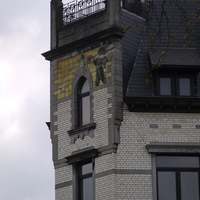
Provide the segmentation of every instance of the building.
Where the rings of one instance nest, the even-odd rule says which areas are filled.
[[[56,200],[177,200],[200,200],[200,175],[200,114],[200,79],[199,75],[200,67],[200,47],[199,4],[198,0],[163,1],[157,0],[150,1],[116,0],[78,0],[65,4],[60,0],[51,0],[51,49],[42,55],[50,62],[51,90],[51,119],[50,126],[53,151],[53,161],[55,169],[55,178]]]

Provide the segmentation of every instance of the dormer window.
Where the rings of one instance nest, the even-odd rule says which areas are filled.
[[[171,76],[170,75],[166,76],[168,75],[158,75],[157,81],[157,85],[158,95],[161,96],[172,96],[172,89],[173,91],[172,86],[173,80]]]
[[[157,73],[157,77],[155,82],[154,91],[156,96],[181,97],[192,97],[196,96],[196,86],[194,82],[195,76],[195,74],[190,72],[184,74],[180,74],[182,73],[178,71],[173,71],[169,74],[170,73]]]
[[[192,79],[189,77],[179,77],[178,82],[178,88],[179,96],[193,96],[192,93],[193,89],[192,88],[193,83],[192,85]]]
[[[197,50],[196,49],[166,48],[153,48],[149,50],[149,64],[150,70],[153,76],[153,80],[154,96],[165,97],[186,98],[197,97],[197,76],[200,71],[200,58]]]

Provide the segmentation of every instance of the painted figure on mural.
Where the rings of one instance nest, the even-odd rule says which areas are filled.
[[[96,67],[96,75],[95,86],[99,86],[101,80],[102,83],[106,83],[106,64],[107,60],[106,53],[106,47],[100,47],[98,51],[98,55],[94,57],[95,56],[90,56],[87,58],[87,62],[90,63],[92,62]]]
[[[106,72],[106,64],[107,60],[106,53],[106,48],[104,47],[100,47],[99,51],[98,49],[98,54],[97,58],[93,60],[93,62],[96,67],[96,80],[95,85],[98,86],[101,80],[103,82],[101,83],[106,83],[105,70]]]

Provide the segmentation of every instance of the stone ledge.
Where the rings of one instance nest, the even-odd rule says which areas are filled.
[[[164,154],[175,153],[200,153],[200,143],[194,143],[180,142],[182,143],[176,142],[157,142],[153,142],[151,143],[146,145],[146,147],[150,154],[151,153],[160,153]]]
[[[96,123],[92,123],[85,125],[71,130],[69,131],[68,132],[68,133],[71,138],[71,144],[74,144],[78,138],[84,139],[85,136],[90,136],[91,138],[94,137],[94,130],[96,127]]]
[[[90,159],[97,157],[97,154],[98,150],[93,147],[88,147],[90,148],[86,148],[78,151],[73,152],[72,155],[71,155],[67,157],[66,156],[67,162],[69,165],[72,164],[84,161]]]

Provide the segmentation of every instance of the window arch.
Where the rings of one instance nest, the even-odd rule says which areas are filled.
[[[90,88],[89,81],[85,78],[81,78],[81,79],[78,85],[77,96],[77,124],[79,127],[84,125],[89,124],[91,119],[90,118]]]

